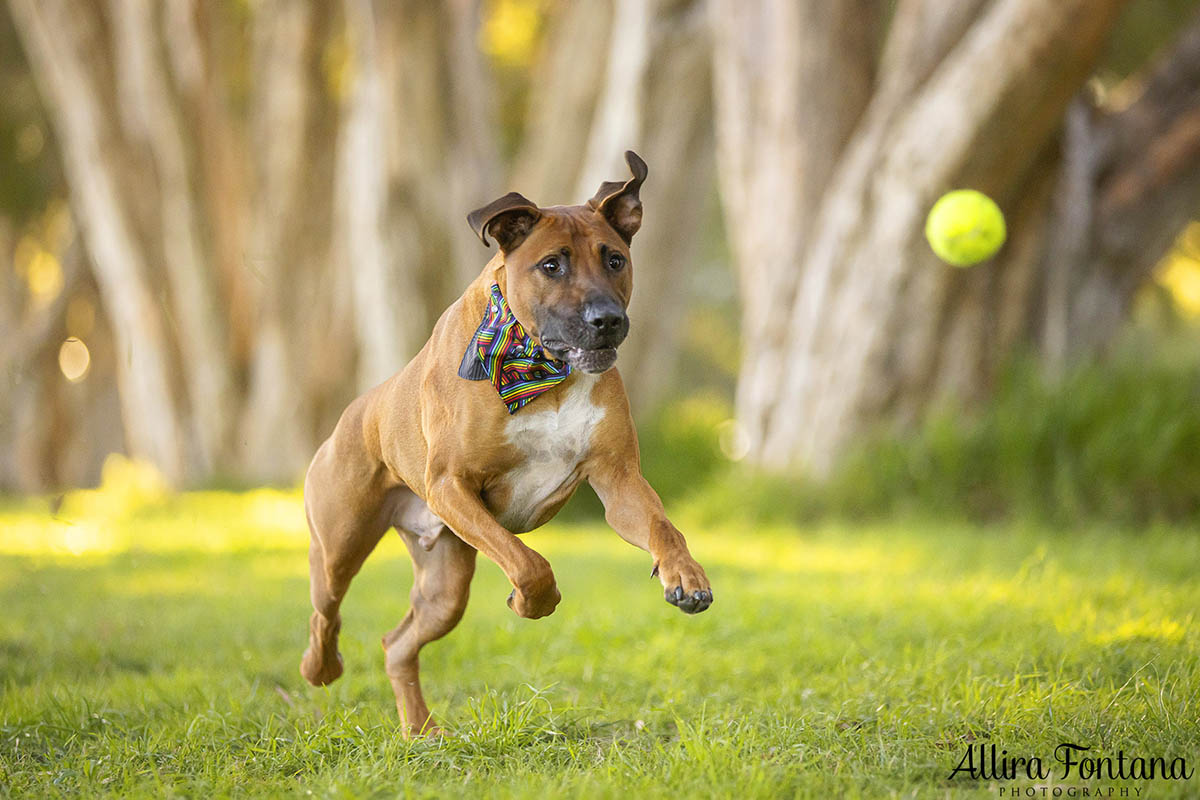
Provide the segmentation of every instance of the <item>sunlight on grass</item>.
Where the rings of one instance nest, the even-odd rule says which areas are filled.
[[[728,525],[697,527],[687,526],[687,517],[681,517],[693,550],[707,564],[722,564],[749,570],[768,570],[775,573],[819,573],[849,575],[868,573],[898,574],[912,570],[912,554],[888,550],[877,543],[849,544],[839,536],[846,531],[833,525],[820,529],[820,535],[809,537],[786,536],[782,527],[751,532],[734,528]],[[581,556],[599,551],[619,558],[631,553],[630,546],[604,525],[578,526],[599,536],[563,536],[560,528],[552,524],[540,531],[523,537],[533,548]]]
[[[308,538],[300,490],[259,489],[245,492],[203,491],[171,496],[153,470],[115,455],[106,462],[101,488],[70,492],[55,515],[29,504],[10,512],[0,533],[0,553],[35,556],[98,556],[133,550],[160,552],[187,550],[219,552],[268,547],[306,547]],[[777,526],[776,530],[753,533],[724,528],[715,536],[699,530],[692,535],[703,541],[705,563],[718,563],[750,570],[768,569],[776,572],[847,574],[906,572],[912,568],[911,557],[873,544],[847,545],[834,528],[826,529],[833,541],[789,537]],[[600,552],[616,558],[629,558],[632,549],[603,524],[579,526],[567,537],[561,527],[553,524],[522,538],[534,548],[562,554],[582,555]],[[595,535],[578,535],[581,530]]]
[[[1099,644],[1108,644],[1141,639],[1159,640],[1174,643],[1182,641],[1187,630],[1192,628],[1193,620],[1190,615],[1181,622],[1171,618],[1157,614],[1148,614],[1135,619],[1124,620],[1114,628],[1095,634],[1091,640]]]
[[[172,495],[153,468],[113,455],[104,464],[101,488],[67,493],[55,512],[48,504],[28,500],[7,511],[0,529],[0,553],[48,557],[104,556],[132,550],[159,552],[187,550],[221,552],[273,547],[304,547],[308,539],[300,490],[259,489],[240,493],[209,491]]]
[[[664,603],[648,558],[600,523],[550,525],[523,538],[551,561],[564,599],[556,614],[538,621],[516,619],[504,602],[510,587],[496,565],[481,559],[466,614],[456,631],[421,653],[423,685],[448,737],[410,742],[400,738],[378,640],[406,611],[412,572],[400,537],[387,536],[352,584],[343,613],[341,646],[347,673],[329,688],[309,688],[296,672],[309,616],[305,525],[300,491],[199,492],[170,496],[135,465],[114,461],[101,490],[68,494],[53,518],[47,502],[13,501],[0,508],[0,725],[0,787],[25,796],[91,794],[219,796],[254,793],[275,796],[478,796],[503,786],[507,796],[662,796],[662,790],[707,796],[942,796],[968,789],[995,797],[994,785],[945,781],[967,742],[994,742],[1014,752],[1047,754],[1061,740],[1083,741],[1105,752],[1188,754],[1200,749],[1200,647],[1197,531],[1177,529],[1067,533],[1047,529],[902,522],[749,528],[733,519],[702,526],[684,514],[677,520],[714,584],[713,609],[689,618]],[[1153,787],[1153,797],[1196,796],[1196,781]]]
[[[18,555],[75,556],[108,554],[128,548],[128,540],[110,528],[105,528],[98,523],[85,521],[71,522],[50,518],[48,512],[38,513],[10,513],[6,515],[5,524],[0,530],[0,553]]]

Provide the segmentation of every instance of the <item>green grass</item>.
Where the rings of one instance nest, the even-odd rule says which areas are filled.
[[[55,520],[34,501],[9,502],[0,517],[0,795],[285,796],[554,797],[995,796],[1013,783],[947,779],[969,743],[994,743],[1012,753],[1050,758],[1059,741],[1079,742],[1106,754],[1181,756],[1200,765],[1200,578],[1200,531],[1174,528],[1062,533],[1033,528],[904,523],[745,528],[731,521],[702,528],[679,517],[715,586],[716,602],[708,613],[688,618],[664,603],[647,558],[598,524],[553,525],[527,538],[554,564],[564,599],[554,616],[534,622],[517,619],[504,605],[508,587],[495,565],[481,562],[467,616],[449,637],[426,648],[422,658],[425,693],[449,736],[408,742],[400,736],[378,639],[406,610],[410,568],[397,536],[388,537],[353,584],[344,609],[345,677],[327,689],[311,689],[297,674],[308,614],[304,519],[295,492],[197,493],[169,499],[133,481],[125,490],[70,494]],[[1186,783],[1101,781],[1087,786],[1138,786],[1145,797],[1196,796],[1200,777]]]

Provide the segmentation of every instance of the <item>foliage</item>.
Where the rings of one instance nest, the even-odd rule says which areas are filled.
[[[1200,370],[1173,368],[1152,360],[1121,359],[1104,369],[1088,366],[1075,370],[1057,385],[1047,385],[1030,365],[1020,365],[1004,377],[995,400],[979,416],[964,416],[953,410],[934,414],[916,436],[889,439],[868,447],[850,462],[841,480],[846,486],[858,478],[866,502],[884,511],[917,507],[927,512],[958,512],[978,520],[1029,514],[1056,524],[1105,521],[1119,523],[1193,519],[1200,515]]]
[[[0,784],[4,795],[241,796],[772,797],[996,795],[996,784],[947,777],[970,743],[994,743],[1010,752],[1048,756],[1059,741],[1078,741],[1102,752],[1193,757],[1200,747],[1200,639],[1194,617],[1200,594],[1193,566],[1200,557],[1200,538],[1181,530],[1083,534],[1007,527],[992,536],[964,526],[706,526],[679,519],[714,582],[717,600],[710,612],[689,618],[664,604],[645,557],[601,526],[557,526],[527,537],[554,565],[565,599],[555,615],[535,623],[518,619],[504,606],[508,586],[495,566],[482,562],[466,617],[458,629],[423,653],[426,692],[450,736],[409,742],[399,736],[377,637],[404,613],[411,569],[398,537],[388,537],[357,578],[344,608],[345,677],[327,689],[310,689],[296,673],[308,611],[303,513],[297,492],[199,493],[155,499],[132,469],[112,469],[110,491],[69,494],[53,523],[35,501],[9,503],[0,516]],[[56,546],[54,525],[91,527],[96,537],[67,552]],[[1141,784],[1153,797],[1196,796],[1200,782]],[[46,535],[41,549],[11,532],[41,524]]]
[[[698,487],[686,501],[705,520],[739,518],[766,521],[804,521],[828,516],[856,519],[891,515],[944,516],[980,522],[1024,517],[1057,526],[1101,523],[1134,525],[1155,521],[1194,521],[1200,518],[1200,362],[1196,356],[1194,331],[1176,341],[1145,340],[1135,331],[1105,362],[1082,365],[1057,382],[1046,381],[1033,359],[1020,359],[1003,374],[992,400],[977,411],[950,404],[936,410],[912,432],[880,431],[858,446],[828,482],[820,485],[797,476],[767,476],[733,465],[721,466],[715,425],[687,424],[687,415],[664,414],[652,429],[656,448],[666,449],[645,465],[652,483],[669,488],[667,495],[682,497],[681,487]]]

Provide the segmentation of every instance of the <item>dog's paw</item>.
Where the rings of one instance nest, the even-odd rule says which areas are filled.
[[[548,561],[538,554],[530,551],[528,562],[520,572],[510,576],[514,587],[507,600],[508,605],[520,618],[535,619],[551,615],[561,600],[553,571]]]
[[[303,654],[300,671],[305,680],[314,686],[325,686],[335,681],[342,675],[344,667],[341,654],[335,650],[332,657],[318,649],[310,647]]]
[[[341,622],[339,616],[330,621],[317,612],[313,612],[309,621],[310,638],[308,647],[303,654],[300,669],[302,676],[311,684],[315,686],[327,685],[338,679],[343,673],[343,661],[337,645]]]
[[[551,582],[548,588],[543,590],[526,594],[514,587],[507,600],[508,605],[520,618],[535,619],[551,615],[561,600],[561,595],[555,583]]]
[[[702,567],[689,557],[679,560],[663,561],[655,565],[651,576],[658,576],[664,587],[665,600],[687,614],[696,614],[705,610],[713,603],[713,593]]]
[[[692,614],[700,613],[708,608],[713,603],[713,595],[711,589],[695,590],[690,594],[686,594],[682,586],[678,586],[673,590],[664,591],[666,601],[677,607],[685,613]]]

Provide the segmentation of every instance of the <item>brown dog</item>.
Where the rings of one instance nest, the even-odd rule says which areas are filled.
[[[668,601],[689,614],[705,610],[713,600],[708,580],[641,473],[637,440],[620,376],[612,366],[629,326],[625,312],[633,286],[628,247],[643,218],[639,193],[647,167],[635,153],[625,153],[634,178],[623,184],[606,182],[585,206],[541,208],[514,192],[470,214],[467,220],[486,245],[492,235],[501,249],[459,299],[442,314],[425,346],[402,371],[349,404],[330,438],[319,447],[305,480],[305,507],[310,530],[311,601],[310,644],[300,665],[303,676],[314,685],[329,684],[343,672],[337,645],[341,605],[350,581],[388,528],[398,528],[415,564],[411,608],[397,627],[383,638],[387,669],[407,733],[436,730],[418,684],[418,652],[423,645],[447,634],[463,616],[478,550],[497,563],[514,586],[507,603],[518,616],[534,619],[551,614],[561,599],[550,564],[515,535],[544,525],[565,503],[586,478],[604,503],[607,520],[623,539],[649,552]],[[509,383],[497,382],[496,352],[536,357],[503,362]],[[513,412],[509,400],[536,392]]]

